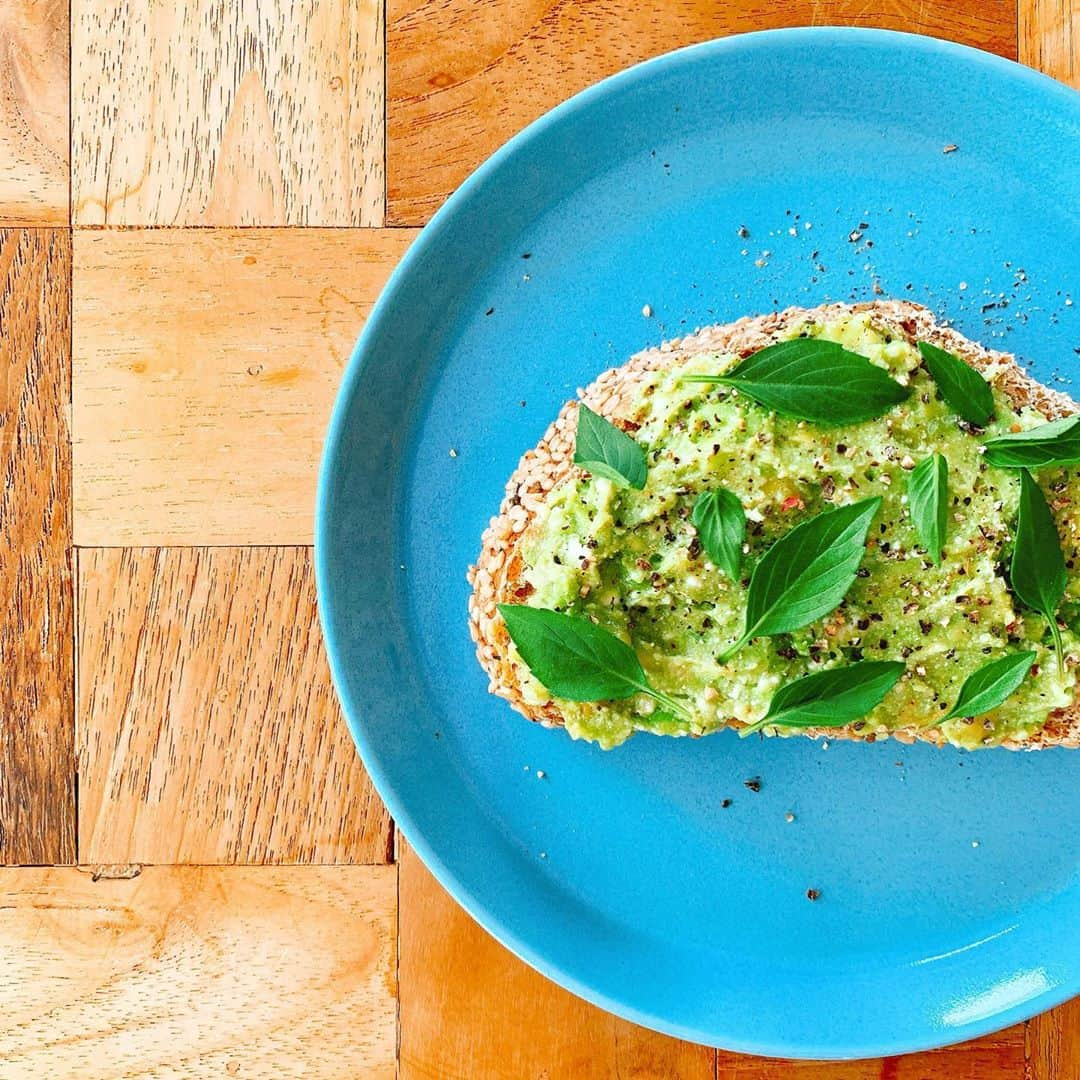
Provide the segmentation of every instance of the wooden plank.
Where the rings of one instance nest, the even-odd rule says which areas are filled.
[[[389,867],[150,868],[133,877],[103,877],[78,869],[11,869],[0,871],[0,1001],[0,1072],[5,1077],[289,1077],[392,1080],[395,1070],[394,869]]]
[[[896,1057],[829,1063],[761,1058],[718,1052],[716,1080],[1028,1080],[1024,1073],[1024,1025],[1016,1025],[1000,1033],[944,1049]]]
[[[0,225],[30,226],[67,225],[69,209],[69,147],[68,8],[66,0],[9,0],[0,6]]]
[[[333,694],[317,620],[310,552],[306,549],[80,549],[78,562],[79,666],[77,732],[80,774],[80,856],[83,861],[152,863],[385,862],[390,856],[390,822],[360,763]]]
[[[1028,1068],[1023,1080],[1066,1080],[1070,1078],[1080,1077],[1080,998],[1075,998],[1070,1003],[1033,1018],[1027,1025],[1027,1048]]]
[[[74,452],[75,540],[79,545],[172,544],[310,544],[317,467],[331,406],[357,335],[385,280],[414,235],[411,231],[371,230],[77,230],[75,237]]]
[[[849,24],[906,30],[959,41],[1013,57],[1017,54],[1016,0],[794,0],[781,4],[736,0],[723,4],[700,0],[571,0],[553,5],[545,0],[388,0],[387,223],[401,225],[422,224],[461,181],[512,134],[575,92],[631,64],[684,45],[745,31],[809,24]]]
[[[297,4],[287,0],[192,0],[148,5],[140,0],[72,0],[73,103],[72,178],[75,223],[82,225],[279,225],[378,226],[382,224],[384,143],[382,6],[379,0],[330,0]]]
[[[714,1080],[714,1051],[663,1036],[619,1019],[571,995],[526,966],[491,938],[443,891],[410,848],[403,844],[399,862],[399,932],[400,1028],[399,1073],[401,1080],[472,1080],[516,1080],[527,1077],[561,1080],[645,1080],[660,1077],[677,1077],[681,1080]]]
[[[0,508],[0,667],[0,863],[68,863],[75,859],[75,829],[73,736],[72,587],[70,564],[70,457],[68,420],[71,251],[66,230],[0,230],[0,464],[3,470]]]
[[[1018,9],[1019,23],[1018,46],[1019,60],[1080,90],[1080,0],[1019,0]]]

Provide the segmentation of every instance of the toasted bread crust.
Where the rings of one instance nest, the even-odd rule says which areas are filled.
[[[893,299],[851,305],[839,303],[812,308],[792,308],[705,329],[636,354],[625,364],[602,373],[581,395],[582,402],[611,421],[628,418],[640,388],[651,372],[704,352],[751,353],[773,342],[789,327],[811,319],[826,320],[857,312],[872,312],[872,321],[914,344],[919,339],[945,348],[978,370],[994,370],[993,383],[1017,405],[1030,405],[1051,420],[1080,411],[1074,400],[1031,379],[1009,354],[986,349],[936,321],[932,313],[920,305]],[[509,636],[495,606],[503,602],[520,602],[524,561],[517,546],[551,490],[574,472],[573,457],[578,402],[566,403],[537,447],[526,452],[508,482],[500,511],[483,534],[481,553],[468,575],[472,588],[469,604],[470,630],[477,647],[478,660],[490,678],[489,691],[508,700],[522,715],[548,726],[560,726],[564,723],[556,702],[529,703],[522,694],[515,660],[508,654]],[[1073,704],[1052,714],[1044,728],[1027,740],[1007,740],[1001,744],[1010,749],[1039,749],[1054,746],[1080,748],[1080,690]],[[937,728],[906,727],[888,733],[902,743],[922,741],[945,746],[946,740]],[[880,735],[858,732],[849,727],[803,729],[801,735],[874,742]]]

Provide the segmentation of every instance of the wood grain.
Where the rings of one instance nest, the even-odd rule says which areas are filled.
[[[371,230],[77,230],[75,238],[74,326],[74,470],[75,540],[79,545],[172,544],[310,544],[317,466],[331,407],[357,335],[388,275],[414,235],[411,231]]]
[[[384,862],[390,854],[390,821],[362,768],[333,694],[317,620],[310,552],[306,549],[81,549],[78,558],[79,666],[77,730],[80,777],[79,825],[81,861],[153,863]]]
[[[136,877],[102,877],[77,869],[12,869],[0,871],[0,1001],[0,1075],[6,1078],[167,1078],[254,1077],[392,1080],[395,1069],[394,869],[378,867],[146,868]]]
[[[46,226],[67,224],[69,209],[69,174],[68,10],[66,0],[6,0],[0,7],[0,225]]]
[[[381,225],[383,220],[383,8],[379,0],[186,0],[182,4],[164,0],[72,0],[73,103],[72,173],[74,221],[81,225]]]
[[[795,0],[782,4],[737,0],[721,4],[700,0],[514,0],[388,0],[387,223],[401,225],[422,224],[461,181],[512,134],[575,92],[631,64],[684,45],[745,31],[809,24],[849,24],[905,30],[953,39],[1015,58],[1017,41],[1016,0]]]
[[[1019,24],[1018,31],[1019,60],[1080,90],[1080,0],[1020,0],[1018,7]]]
[[[72,585],[70,565],[70,456],[68,419],[71,250],[67,232],[58,230],[0,230],[0,460],[4,479],[0,494],[0,681],[0,863],[68,863],[75,859],[75,827],[73,738]]]
[[[1080,1076],[1080,998],[1076,998],[1067,1004],[1029,1020],[1027,1027],[1027,1049],[1028,1067],[1023,1080],[1074,1080]]]
[[[1000,1033],[955,1046],[929,1052],[877,1059],[829,1063],[757,1058],[718,1051],[716,1080],[1024,1080],[1024,1025],[1017,1025]]]
[[[671,1077],[681,1080],[714,1080],[714,1051],[668,1038],[619,1019],[571,995],[526,966],[491,938],[446,894],[406,844],[399,857],[400,1040],[399,1059],[401,1080],[521,1080],[527,1078],[554,1080],[648,1080]]]

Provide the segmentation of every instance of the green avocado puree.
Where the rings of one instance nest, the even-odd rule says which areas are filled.
[[[966,677],[983,664],[1012,650],[1035,649],[1038,658],[1030,676],[1004,704],[983,717],[950,719],[939,726],[950,742],[968,748],[1027,738],[1044,725],[1050,712],[1073,701],[1078,638],[1064,630],[1067,671],[1059,672],[1044,617],[1018,607],[1005,578],[1020,485],[1017,472],[989,467],[981,458],[982,439],[1038,425],[1045,419],[1032,408],[1017,410],[995,389],[996,416],[983,435],[966,430],[942,400],[915,347],[874,325],[868,313],[794,328],[790,334],[828,338],[886,368],[913,391],[907,401],[877,420],[831,429],[780,417],[727,388],[682,383],[684,374],[719,374],[738,362],[732,355],[704,354],[654,376],[636,405],[634,437],[647,453],[648,479],[644,490],[621,489],[607,479],[576,474],[554,490],[522,542],[529,604],[587,616],[633,645],[654,687],[684,701],[694,720],[679,719],[642,694],[619,702],[581,703],[556,699],[571,734],[612,748],[638,730],[670,735],[707,734],[730,719],[757,721],[779,685],[805,674],[861,659],[906,661],[907,673],[879,706],[860,722],[862,734],[884,735],[896,727],[935,724],[952,706]],[[742,631],[747,585],[755,563],[778,537],[813,514],[875,495],[883,497],[859,575],[842,605],[828,617],[795,634],[753,640],[724,664],[716,658]],[[690,516],[697,495],[713,486],[725,486],[741,499],[749,520],[743,579],[733,583],[702,553]],[[936,567],[919,545],[906,503],[909,469],[936,450],[949,460],[950,515],[943,560]],[[1080,480],[1075,469],[1046,469],[1036,475],[1057,520],[1070,573],[1078,556]],[[1080,608],[1080,586],[1071,574],[1062,614],[1070,623]],[[522,667],[524,693],[536,703],[552,698]]]

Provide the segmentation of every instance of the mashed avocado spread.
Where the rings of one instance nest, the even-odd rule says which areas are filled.
[[[880,704],[855,725],[864,735],[938,723],[949,742],[968,748],[1027,738],[1074,698],[1077,635],[1063,629],[1067,669],[1059,671],[1045,617],[1019,607],[1005,577],[1021,486],[1018,471],[990,467],[981,457],[983,439],[1045,423],[1033,408],[1016,409],[995,389],[996,415],[983,433],[972,434],[943,402],[915,347],[872,325],[869,312],[794,328],[790,334],[830,339],[882,366],[913,392],[879,419],[830,429],[776,415],[728,387],[685,384],[686,374],[720,374],[738,363],[733,355],[703,354],[661,373],[644,387],[634,417],[634,438],[646,451],[649,481],[642,491],[621,487],[599,476],[575,475],[554,490],[523,539],[528,605],[586,616],[632,645],[654,687],[687,703],[693,721],[679,718],[643,694],[611,703],[556,700],[570,734],[613,747],[637,730],[673,735],[709,733],[732,719],[753,723],[782,682],[858,660],[904,660],[908,671]],[[723,663],[719,657],[742,632],[747,583],[758,559],[781,535],[816,514],[872,496],[882,496],[858,576],[842,604],[827,617],[793,634],[756,638]],[[705,556],[690,517],[697,496],[719,485],[738,495],[749,518],[742,580],[733,582]],[[936,566],[920,545],[907,504],[907,479],[914,465],[936,450],[949,462],[949,519],[942,561]],[[1004,703],[986,715],[941,721],[969,675],[989,660],[1021,649],[1038,653],[1030,675]],[[1049,468],[1036,475],[1057,523],[1070,576],[1061,616],[1071,624],[1080,608],[1080,586],[1072,572],[1077,557],[1080,480],[1075,469]],[[521,666],[522,689],[529,699],[541,703],[552,696]]]

